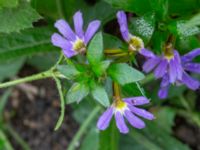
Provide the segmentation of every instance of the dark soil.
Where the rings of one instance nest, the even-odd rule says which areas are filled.
[[[13,91],[8,103],[5,114],[6,119],[9,123],[30,146],[32,150],[62,150],[66,149],[73,136],[77,130],[78,126],[74,119],[73,119],[71,115],[72,109],[67,105],[66,109],[65,119],[61,127],[58,131],[54,131],[54,128],[60,113],[60,104],[59,97],[54,81],[50,79],[46,79],[37,81],[20,86],[17,86]],[[31,74],[35,72],[25,67],[20,74],[20,76],[25,76]],[[13,138],[11,141],[15,150],[21,150],[21,148]]]

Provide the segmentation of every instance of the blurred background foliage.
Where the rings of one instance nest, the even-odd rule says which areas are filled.
[[[124,46],[120,38],[119,29],[115,17],[117,10],[122,10],[126,11],[129,17],[129,24],[131,32],[143,38],[146,46],[156,53],[160,54],[169,34],[174,34],[176,38],[175,46],[181,54],[185,54],[195,48],[200,47],[200,27],[200,0],[0,0],[0,81],[10,80],[16,77],[22,67],[26,64],[33,66],[39,71],[43,71],[48,69],[57,61],[60,51],[58,48],[52,46],[50,39],[52,33],[56,31],[53,26],[55,21],[60,18],[64,18],[72,24],[72,15],[78,10],[83,11],[85,24],[94,19],[101,19],[105,48],[120,48]],[[160,84],[149,76],[141,82],[142,88],[137,84],[128,84],[123,87],[123,95],[128,96],[139,95],[143,94],[150,98],[153,102],[148,107],[156,116],[156,120],[152,122],[147,122],[147,127],[143,130],[132,129],[128,135],[120,135],[116,129],[114,121],[107,131],[99,132],[96,128],[96,117],[94,108],[96,104],[90,101],[90,98],[86,98],[80,105],[73,104],[73,116],[80,125],[82,138],[79,150],[130,150],[134,149],[141,150],[183,150],[198,149],[186,144],[174,136],[174,129],[176,126],[175,120],[177,116],[183,118],[186,122],[200,129],[199,91],[195,92],[189,90],[181,86],[177,88],[172,87],[170,91],[170,95],[168,99],[163,101],[159,100],[156,94]],[[8,136],[17,136],[18,141],[24,150],[30,149],[26,142],[21,139],[14,130],[11,134],[9,128],[3,117],[3,112],[9,96],[13,89],[8,89],[2,93],[0,103],[0,149],[5,150],[10,150],[15,149],[9,141]],[[65,83],[66,91],[71,83]],[[106,87],[108,93],[112,93],[109,87]],[[75,135],[76,138],[71,142],[77,142],[75,139],[81,135]],[[74,149],[71,146],[69,150]]]

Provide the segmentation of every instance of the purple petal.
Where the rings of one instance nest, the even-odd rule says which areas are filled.
[[[75,41],[76,40],[76,36],[69,25],[65,20],[62,19],[58,20],[55,24],[55,26],[64,37],[71,41]]]
[[[72,49],[72,44],[67,40],[63,37],[57,33],[54,33],[51,37],[51,42],[52,42],[54,46],[60,47],[60,48],[68,50]]]
[[[137,106],[147,104],[150,102],[147,98],[143,96],[138,96],[140,97],[136,97],[124,98],[123,100],[128,103],[132,105]]]
[[[176,68],[176,63],[173,58],[172,60],[171,58],[169,65],[169,79],[170,83],[174,83],[176,81],[177,77],[177,69],[179,68]]]
[[[100,21],[96,20],[94,21],[92,21],[89,25],[86,31],[85,36],[85,44],[88,44],[91,39],[94,35],[98,29],[100,25]]]
[[[155,57],[154,53],[147,49],[143,48],[139,51],[140,54],[148,58],[154,58]]]
[[[144,109],[141,109],[130,105],[128,106],[131,111],[135,114],[149,120],[153,120],[155,118],[153,114],[149,112]]]
[[[145,127],[145,123],[140,119],[137,117],[132,113],[128,110],[126,110],[124,114],[126,118],[131,125],[136,128],[141,129]]]
[[[193,59],[199,55],[200,55],[200,48],[196,48],[198,49],[195,49],[181,57],[181,61],[184,63],[191,61],[193,60],[191,59]]]
[[[124,119],[122,115],[118,110],[115,114],[115,118],[117,126],[121,133],[128,133],[129,131],[129,130],[126,124],[125,123]]]
[[[84,34],[83,29],[83,19],[82,14],[79,10],[78,13],[77,11],[73,17],[74,25],[76,34],[80,37],[78,38],[82,38]]]
[[[198,63],[188,63],[184,65],[184,69],[188,71],[196,73],[200,73],[200,64]]]
[[[162,79],[161,86],[162,87],[170,86],[168,85],[170,84],[168,74],[165,74]]]
[[[162,76],[166,73],[167,69],[168,63],[166,59],[163,59],[163,61],[162,59],[160,63],[155,70],[154,74],[156,78],[159,78],[164,77]]]
[[[112,109],[111,107],[107,109],[100,117],[97,123],[97,125],[98,129],[103,130],[104,130],[108,127],[113,115],[113,107]]]
[[[183,83],[189,88],[193,90],[194,90],[198,89],[200,85],[199,81],[196,80],[191,77],[186,73],[184,71],[182,79],[182,83]]]
[[[167,87],[161,87],[159,91],[158,90],[158,95],[160,99],[164,99],[167,98],[168,94],[168,92],[169,86],[165,86]]]
[[[146,61],[143,66],[143,70],[147,73],[151,71],[157,66],[160,61],[160,58],[156,57],[152,58],[151,58]]]
[[[65,56],[69,58],[73,56],[77,55],[77,52],[74,51],[69,49],[64,49],[62,50]]]
[[[118,21],[120,28],[121,33],[124,40],[127,42],[130,40],[129,37],[129,32],[127,23],[127,19],[126,14],[122,11],[118,11],[117,16]]]
[[[178,80],[181,80],[182,78],[183,71],[182,67],[179,53],[176,51],[174,51],[175,55],[174,59],[175,57],[174,61],[176,69],[177,77]]]

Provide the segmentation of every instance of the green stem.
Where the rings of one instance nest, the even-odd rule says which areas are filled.
[[[4,88],[12,86],[23,83],[32,81],[46,78],[52,77],[53,72],[50,70],[37,74],[33,75],[19,79],[3,83],[0,84],[0,88]]]
[[[83,134],[88,131],[86,131],[87,128],[96,116],[100,110],[102,108],[98,106],[96,106],[85,121],[83,123],[76,134],[75,135],[73,139],[69,145],[68,149],[66,150],[75,150],[76,146],[76,142],[77,144]]]
[[[62,4],[61,0],[56,0],[56,2],[58,13],[60,18],[64,18],[64,12],[63,14]]]
[[[188,112],[192,112],[191,108],[186,99],[181,95],[180,97],[179,95],[179,98],[182,104]]]
[[[154,75],[152,74],[150,74],[146,76],[144,80],[140,81],[141,84],[144,85],[150,82],[154,79]]]
[[[63,95],[61,83],[59,79],[54,76],[54,79],[56,83],[57,88],[59,93],[61,104],[60,103],[61,107],[61,113],[59,118],[57,122],[54,130],[58,130],[62,124],[63,120],[64,120],[65,108],[65,104],[64,95]]]

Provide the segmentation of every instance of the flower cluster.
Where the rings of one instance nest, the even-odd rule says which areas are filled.
[[[122,11],[117,12],[117,18],[120,28],[121,34],[124,40],[128,45],[128,51],[131,52],[138,53],[144,56],[146,60],[143,66],[143,71],[146,73],[153,71],[154,75],[156,79],[162,79],[158,93],[158,96],[162,99],[167,97],[169,88],[171,84],[179,85],[184,84],[190,89],[195,90],[199,88],[200,82],[193,78],[188,74],[193,73],[200,73],[200,64],[192,62],[194,58],[200,54],[200,49],[193,50],[187,54],[180,56],[179,52],[172,47],[172,45],[165,46],[163,53],[159,56],[155,54],[151,51],[146,48],[143,40],[139,37],[130,33],[128,28],[128,24],[126,14]],[[112,105],[102,114],[98,121],[97,126],[100,130],[104,130],[108,127],[113,116],[115,118],[117,127],[121,133],[128,133],[129,130],[125,122],[124,116],[130,124],[134,127],[140,129],[144,128],[145,124],[138,116],[142,117],[149,120],[154,120],[154,115],[147,111],[143,109],[136,107],[141,105],[148,104],[149,100],[145,97],[141,96],[142,97],[121,98],[119,95],[114,97]],[[61,48],[65,56],[69,58],[76,55],[80,53],[87,53],[87,48],[88,44],[94,35],[100,27],[100,21],[96,20],[89,23],[88,27],[84,33],[83,28],[83,19],[82,14],[79,10],[73,17],[75,33],[66,21],[61,19],[56,22],[55,26],[61,34],[55,33],[52,35],[51,40],[54,45]]]

